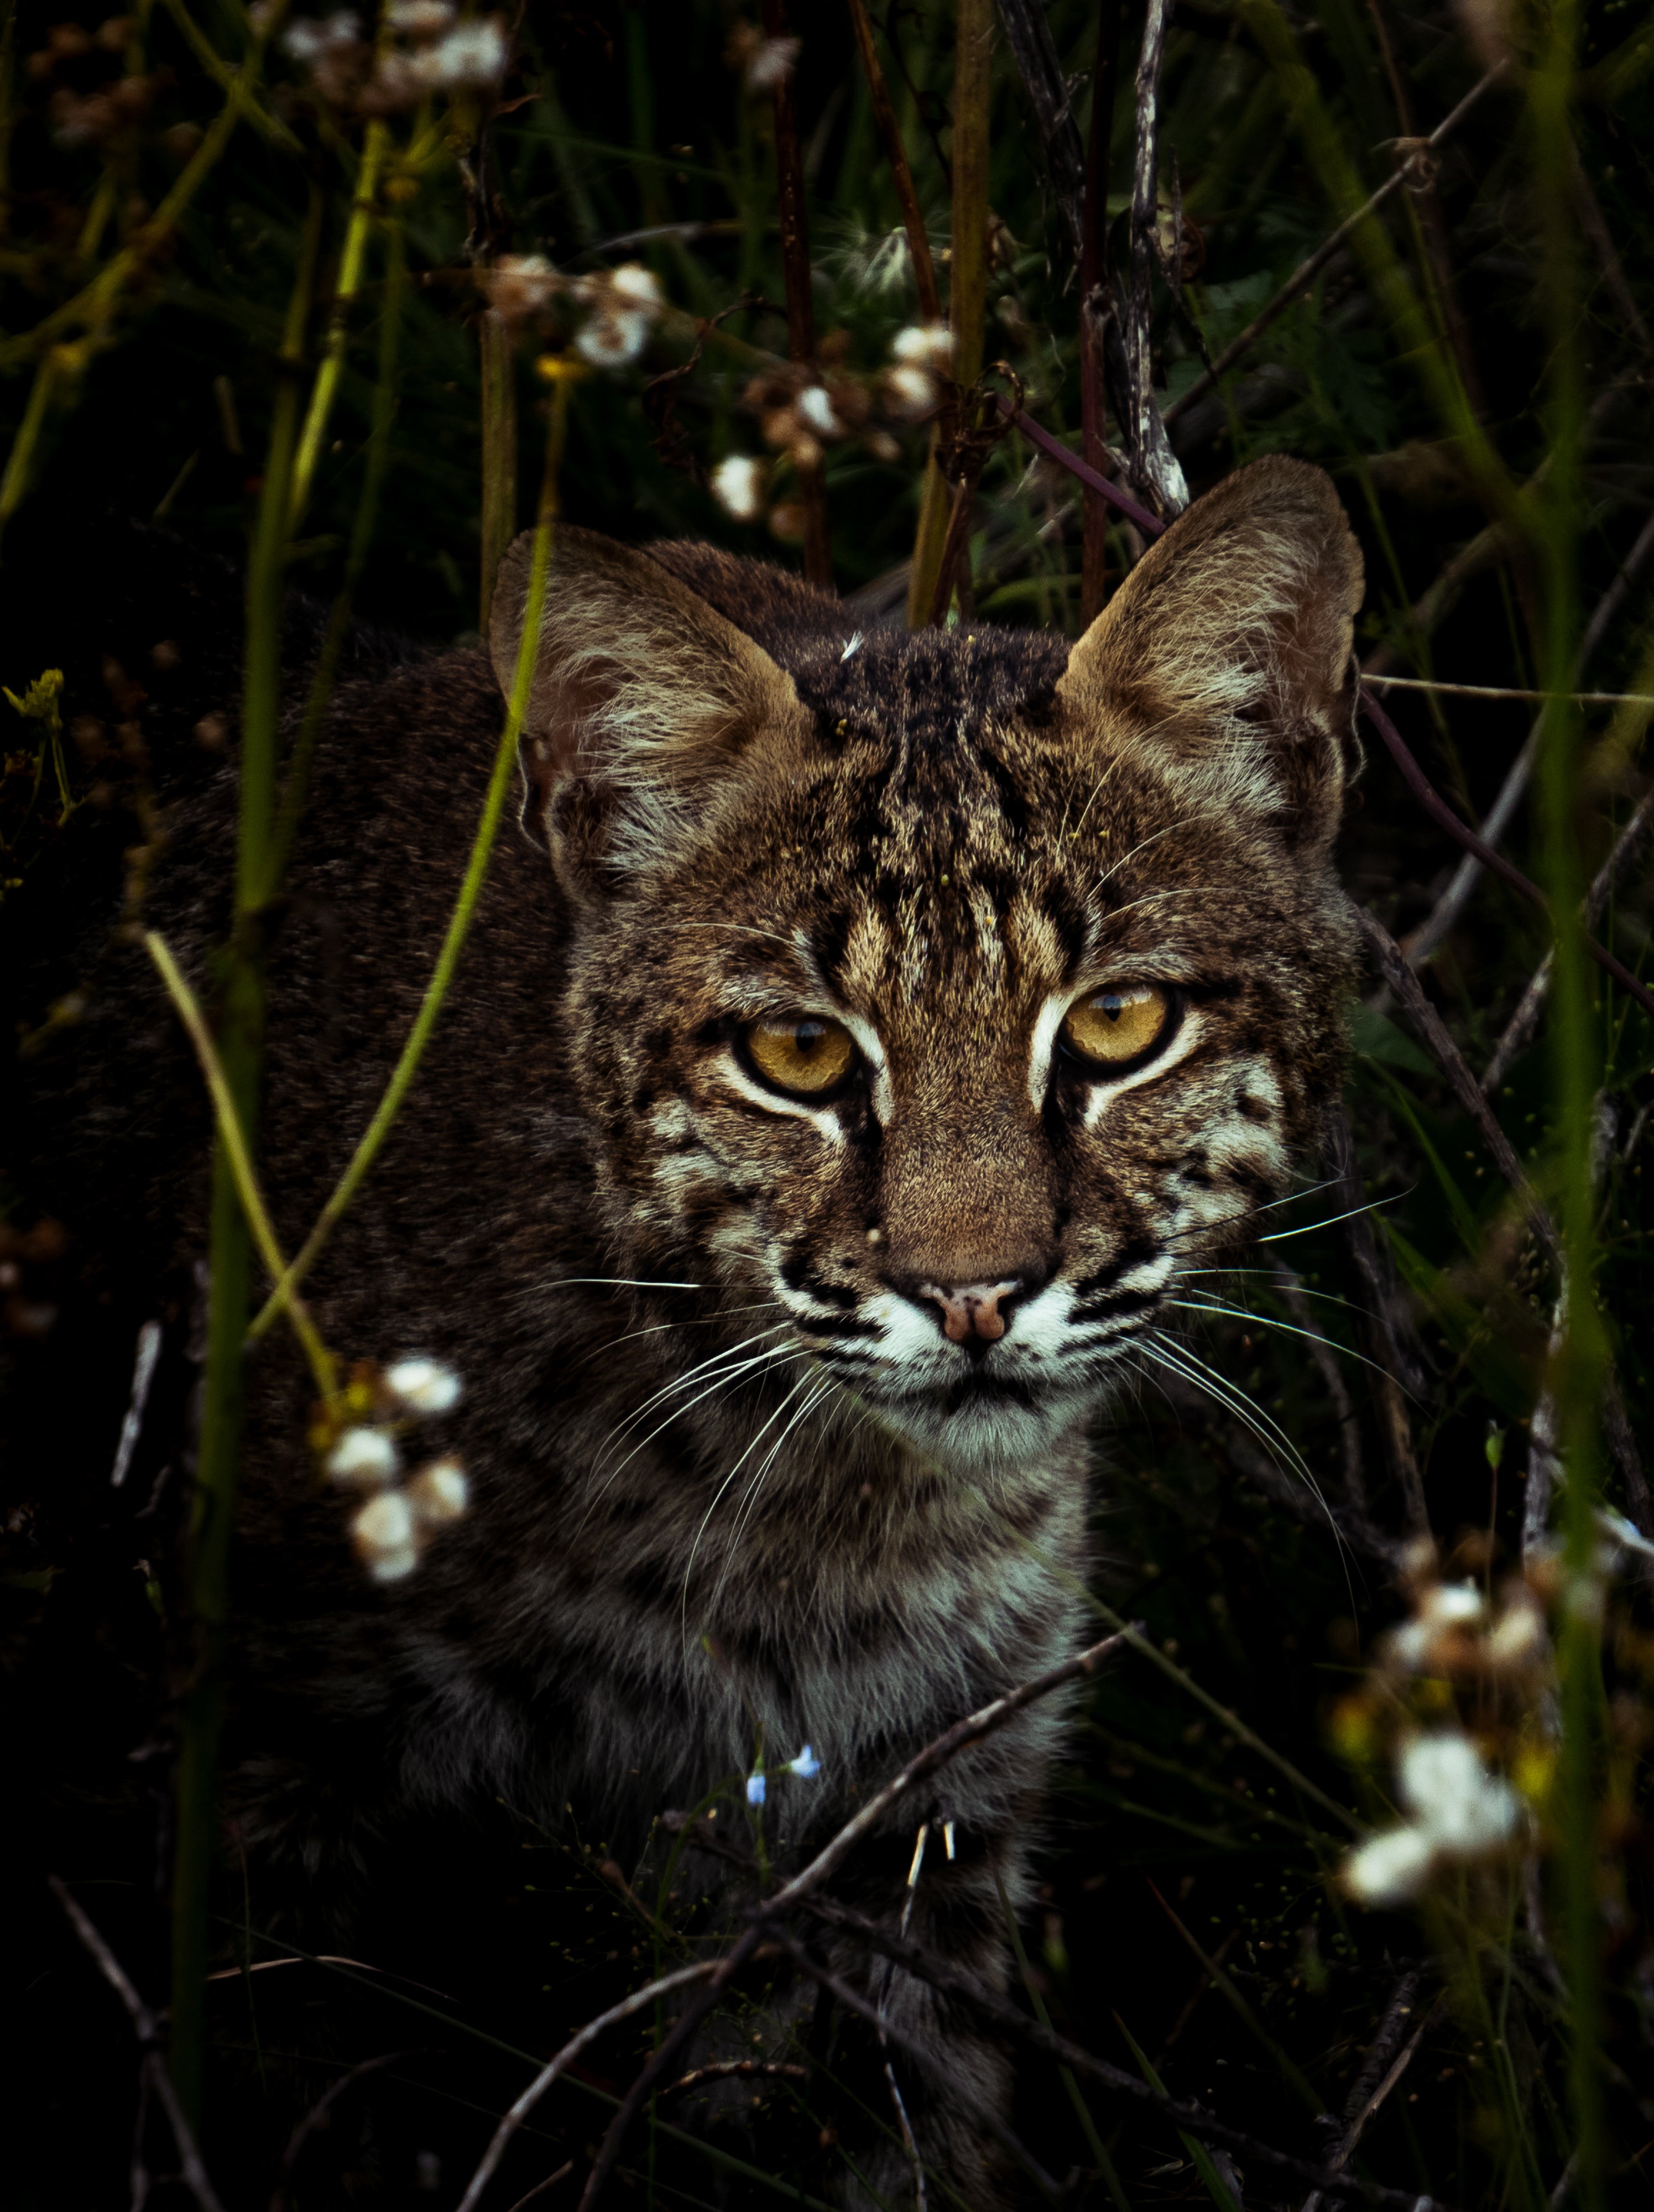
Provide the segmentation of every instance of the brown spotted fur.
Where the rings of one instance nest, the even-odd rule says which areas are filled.
[[[772,1791],[781,1834],[817,1838],[947,1722],[1073,1650],[1085,1628],[1087,1423],[1114,1383],[1152,1371],[1177,1268],[1210,1265],[1286,1188],[1338,1077],[1350,934],[1329,859],[1345,771],[1359,556],[1326,478],[1279,459],[1232,477],[1172,526],[1083,640],[981,628],[854,635],[844,610],[772,570],[693,545],[633,552],[571,529],[560,537],[526,746],[525,833],[503,836],[450,1007],[392,1143],[313,1279],[318,1318],[347,1358],[431,1352],[460,1370],[467,1397],[441,1431],[471,1468],[476,1506],[404,1583],[370,1589],[345,1547],[343,1503],[314,1494],[305,1468],[303,1376],[273,1345],[255,1382],[233,1793],[254,1863],[340,1894],[420,1810],[505,1800],[641,1849],[654,1814],[747,1767],[759,1725],[772,1766],[811,1743],[823,1774]],[[281,1234],[294,1247],[368,1115],[428,974],[486,782],[501,705],[488,662],[465,652],[383,659],[344,688],[330,728],[273,967],[265,1154]],[[958,1821],[958,1858],[927,1857],[915,1931],[1002,1981],[999,1875],[1016,1897],[1063,1719],[1053,1701],[956,1763],[925,1808]],[[136,953],[78,1048],[101,1083],[98,1150],[144,1159],[157,1248],[199,1249],[201,1196],[183,1195],[158,1121],[192,1092],[193,1073]],[[1030,1091],[1041,1012],[1090,987],[1134,977],[1177,985],[1186,1012],[1165,1058],[1104,1102],[1060,1054]],[[763,1097],[731,1050],[741,1023],[799,1006],[837,1012],[883,1058],[822,1122]],[[1005,2106],[1002,2057],[897,1976],[892,2012],[946,2042],[956,2102],[907,2082],[929,2155],[974,2202],[999,2188],[973,2108]],[[228,775],[179,806],[151,912],[193,963],[220,920]],[[1005,1336],[986,1351],[949,1343],[918,1286],[1016,1279]],[[916,1812],[851,1893],[870,1911],[894,1911]],[[527,574],[522,544],[502,577],[495,650],[508,677]],[[887,2153],[874,2180],[901,2191],[902,2161]]]

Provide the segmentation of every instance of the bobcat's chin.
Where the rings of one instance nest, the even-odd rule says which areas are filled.
[[[869,1394],[885,1424],[927,1455],[960,1472],[1000,1476],[1039,1461],[1095,1411],[1104,1393],[1096,1380],[1066,1389],[977,1371],[944,1386],[905,1393]]]

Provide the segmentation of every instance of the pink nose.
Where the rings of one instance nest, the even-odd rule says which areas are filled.
[[[978,1283],[946,1288],[927,1282],[917,1285],[918,1297],[933,1301],[941,1308],[943,1332],[951,1343],[964,1344],[974,1338],[983,1344],[997,1340],[1004,1335],[1008,1323],[998,1310],[999,1300],[1019,1288],[1019,1279],[1008,1279],[994,1283]]]

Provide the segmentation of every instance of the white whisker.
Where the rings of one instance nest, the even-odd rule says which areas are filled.
[[[1261,1328],[1292,1334],[1321,1345],[1335,1353],[1360,1361],[1377,1372],[1388,1374],[1388,1370],[1362,1353],[1319,1333],[1268,1316],[1207,1300],[1168,1299],[1164,1304],[1184,1310],[1228,1317],[1253,1323]]]

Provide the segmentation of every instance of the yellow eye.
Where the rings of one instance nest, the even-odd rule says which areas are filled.
[[[792,1014],[767,1018],[752,1024],[745,1033],[745,1051],[754,1072],[777,1090],[804,1097],[820,1097],[835,1089],[849,1072],[856,1058],[856,1048],[848,1031],[838,1022],[817,1015]]]
[[[1175,1011],[1173,994],[1164,987],[1144,983],[1110,987],[1087,995],[1070,1007],[1061,1026],[1061,1041],[1077,1058],[1100,1070],[1112,1071],[1144,1058],[1170,1035]]]

